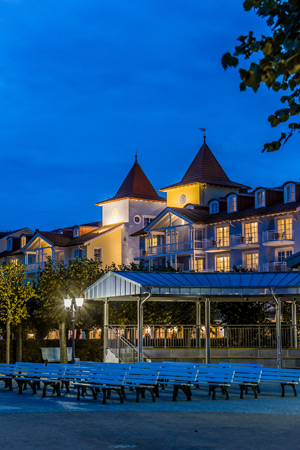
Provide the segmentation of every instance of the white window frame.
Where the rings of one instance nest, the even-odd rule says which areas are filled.
[[[260,189],[255,192],[255,208],[259,208],[267,206],[266,205],[266,193],[265,189]],[[260,205],[258,199],[260,193],[262,196],[261,200],[262,200]]]
[[[225,271],[225,270],[222,272],[229,272],[230,270],[230,262],[231,264],[230,258],[230,254],[223,254],[221,255],[215,255],[215,271],[218,271],[217,263],[217,259],[220,258],[229,258],[229,261],[228,270]]]
[[[21,248],[25,247],[26,245],[26,236],[21,236]]]
[[[84,257],[83,249],[80,249],[76,248],[74,249],[73,250],[73,258],[76,259],[78,258],[79,259]],[[80,252],[82,252],[82,254],[80,257]],[[78,255],[76,255],[76,252],[78,252]]]
[[[73,237],[76,238],[80,236],[80,232],[79,227],[75,227],[73,230]]]
[[[216,200],[212,201],[211,201],[209,206],[210,214],[214,214],[219,213],[219,202]]]
[[[100,258],[96,258],[102,263],[103,255],[103,248],[101,247],[94,247],[93,250],[93,254],[94,260],[96,260],[95,255],[95,250],[101,250],[100,254],[101,252]]]
[[[236,194],[232,194],[227,197],[227,211],[228,213],[232,213],[237,211],[237,196]]]
[[[294,251],[293,247],[283,247],[281,248],[277,248],[275,251],[275,261],[278,262],[278,256],[279,252],[284,252],[286,253],[288,251],[292,251],[292,255],[294,252]]]
[[[248,269],[246,266],[247,266],[246,259],[247,256],[249,255],[253,255],[257,254],[258,256],[258,261],[257,265],[259,269],[259,251],[256,250],[256,251],[247,252],[243,253],[243,266]],[[249,269],[253,269],[253,262],[252,260],[251,265],[252,267]],[[251,258],[253,258],[252,256]]]
[[[294,183],[288,183],[288,184],[284,186],[284,202],[286,203],[295,202],[296,200],[296,187]],[[289,189],[290,187],[290,191]],[[293,191],[292,189],[293,187]]]

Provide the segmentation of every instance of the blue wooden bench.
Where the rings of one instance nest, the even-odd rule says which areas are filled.
[[[198,369],[192,366],[184,366],[186,367],[178,366],[174,367],[173,365],[163,365],[159,370],[158,380],[160,384],[173,386],[173,392],[172,401],[176,401],[180,389],[185,395],[187,400],[187,401],[191,401],[191,388],[197,377]]]
[[[10,391],[12,391],[12,383],[15,365],[13,364],[0,363],[0,381],[3,381],[5,384],[5,388],[9,388]]]
[[[283,369],[267,368],[263,368],[261,374],[260,383],[280,383],[282,391],[281,397],[285,397],[285,387],[290,386],[293,390],[295,396],[297,396],[296,385],[298,385],[300,381],[300,371],[296,369]]]
[[[216,389],[220,388],[223,395],[225,395],[227,400],[229,399],[228,388],[233,382],[235,372],[233,368],[229,367],[215,367],[205,366],[201,367],[197,366],[198,371],[197,376],[195,383],[199,385],[208,384],[209,388],[209,396],[212,392],[212,400],[216,400]]]
[[[248,394],[248,388],[252,389],[255,398],[257,398],[258,391],[260,393],[259,387],[259,383],[261,378],[262,370],[261,365],[251,364],[246,364],[224,363],[220,363],[219,366],[222,367],[230,367],[234,369],[234,373],[233,384],[238,384],[240,389],[240,398],[243,399],[244,397],[244,393]]]
[[[53,392],[56,392],[57,396],[60,396],[60,392],[61,380],[64,374],[65,369],[64,365],[59,367],[55,367],[50,365],[45,366],[44,364],[32,364],[30,365],[21,363],[17,363],[15,366],[14,379],[18,386],[19,390],[19,394],[23,394],[22,393],[24,385],[29,385],[35,395],[40,386],[40,383],[43,382],[43,389],[42,396],[45,397],[46,395],[46,391],[48,386],[52,386]]]

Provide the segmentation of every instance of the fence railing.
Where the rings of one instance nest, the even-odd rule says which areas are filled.
[[[126,362],[133,363],[137,361],[138,357],[138,352],[136,348],[135,341],[133,342],[125,336],[124,330],[120,327],[111,326],[107,326],[108,330],[108,347],[111,352],[117,357],[120,362]]]
[[[263,232],[263,242],[275,241],[288,240],[294,240],[294,230],[292,229],[287,229],[284,231],[271,230]]]
[[[275,324],[263,324],[259,325],[211,326],[210,331],[210,342],[212,348],[276,348],[277,342]],[[143,329],[143,347],[164,348],[205,348],[205,341],[206,331],[204,326],[186,325],[146,325]],[[114,333],[109,342],[112,349],[121,344],[121,348],[125,347],[124,342],[129,342],[135,350],[136,349],[138,340],[138,330],[136,325],[114,325],[110,326],[114,331]],[[293,331],[291,326],[286,325],[282,325],[281,329],[282,347],[293,347]],[[119,344],[111,342],[118,335],[121,341]],[[297,343],[300,347],[300,334],[297,330]]]

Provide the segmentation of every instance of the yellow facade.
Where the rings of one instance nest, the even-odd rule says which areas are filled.
[[[201,204],[201,195],[202,187],[201,183],[197,183],[184,186],[179,186],[178,188],[167,190],[167,207],[173,207],[182,208],[188,204]],[[183,203],[183,199],[185,200]]]
[[[102,266],[105,267],[106,265],[109,266],[113,263],[117,266],[122,264],[122,228],[115,229],[116,230],[99,237],[99,238],[94,240],[87,245],[87,259],[94,258],[94,249],[98,248],[102,248]]]

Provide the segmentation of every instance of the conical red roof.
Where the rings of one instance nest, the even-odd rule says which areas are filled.
[[[197,182],[204,183],[213,184],[236,187],[247,187],[247,186],[236,183],[230,180],[221,166],[205,142],[204,142],[193,161],[186,172],[181,181],[181,182],[168,186],[162,190],[175,187]]]
[[[156,201],[167,201],[164,197],[159,196],[137,161],[136,160],[128,174],[114,197],[99,203],[106,203],[106,202],[123,198],[133,198]]]

